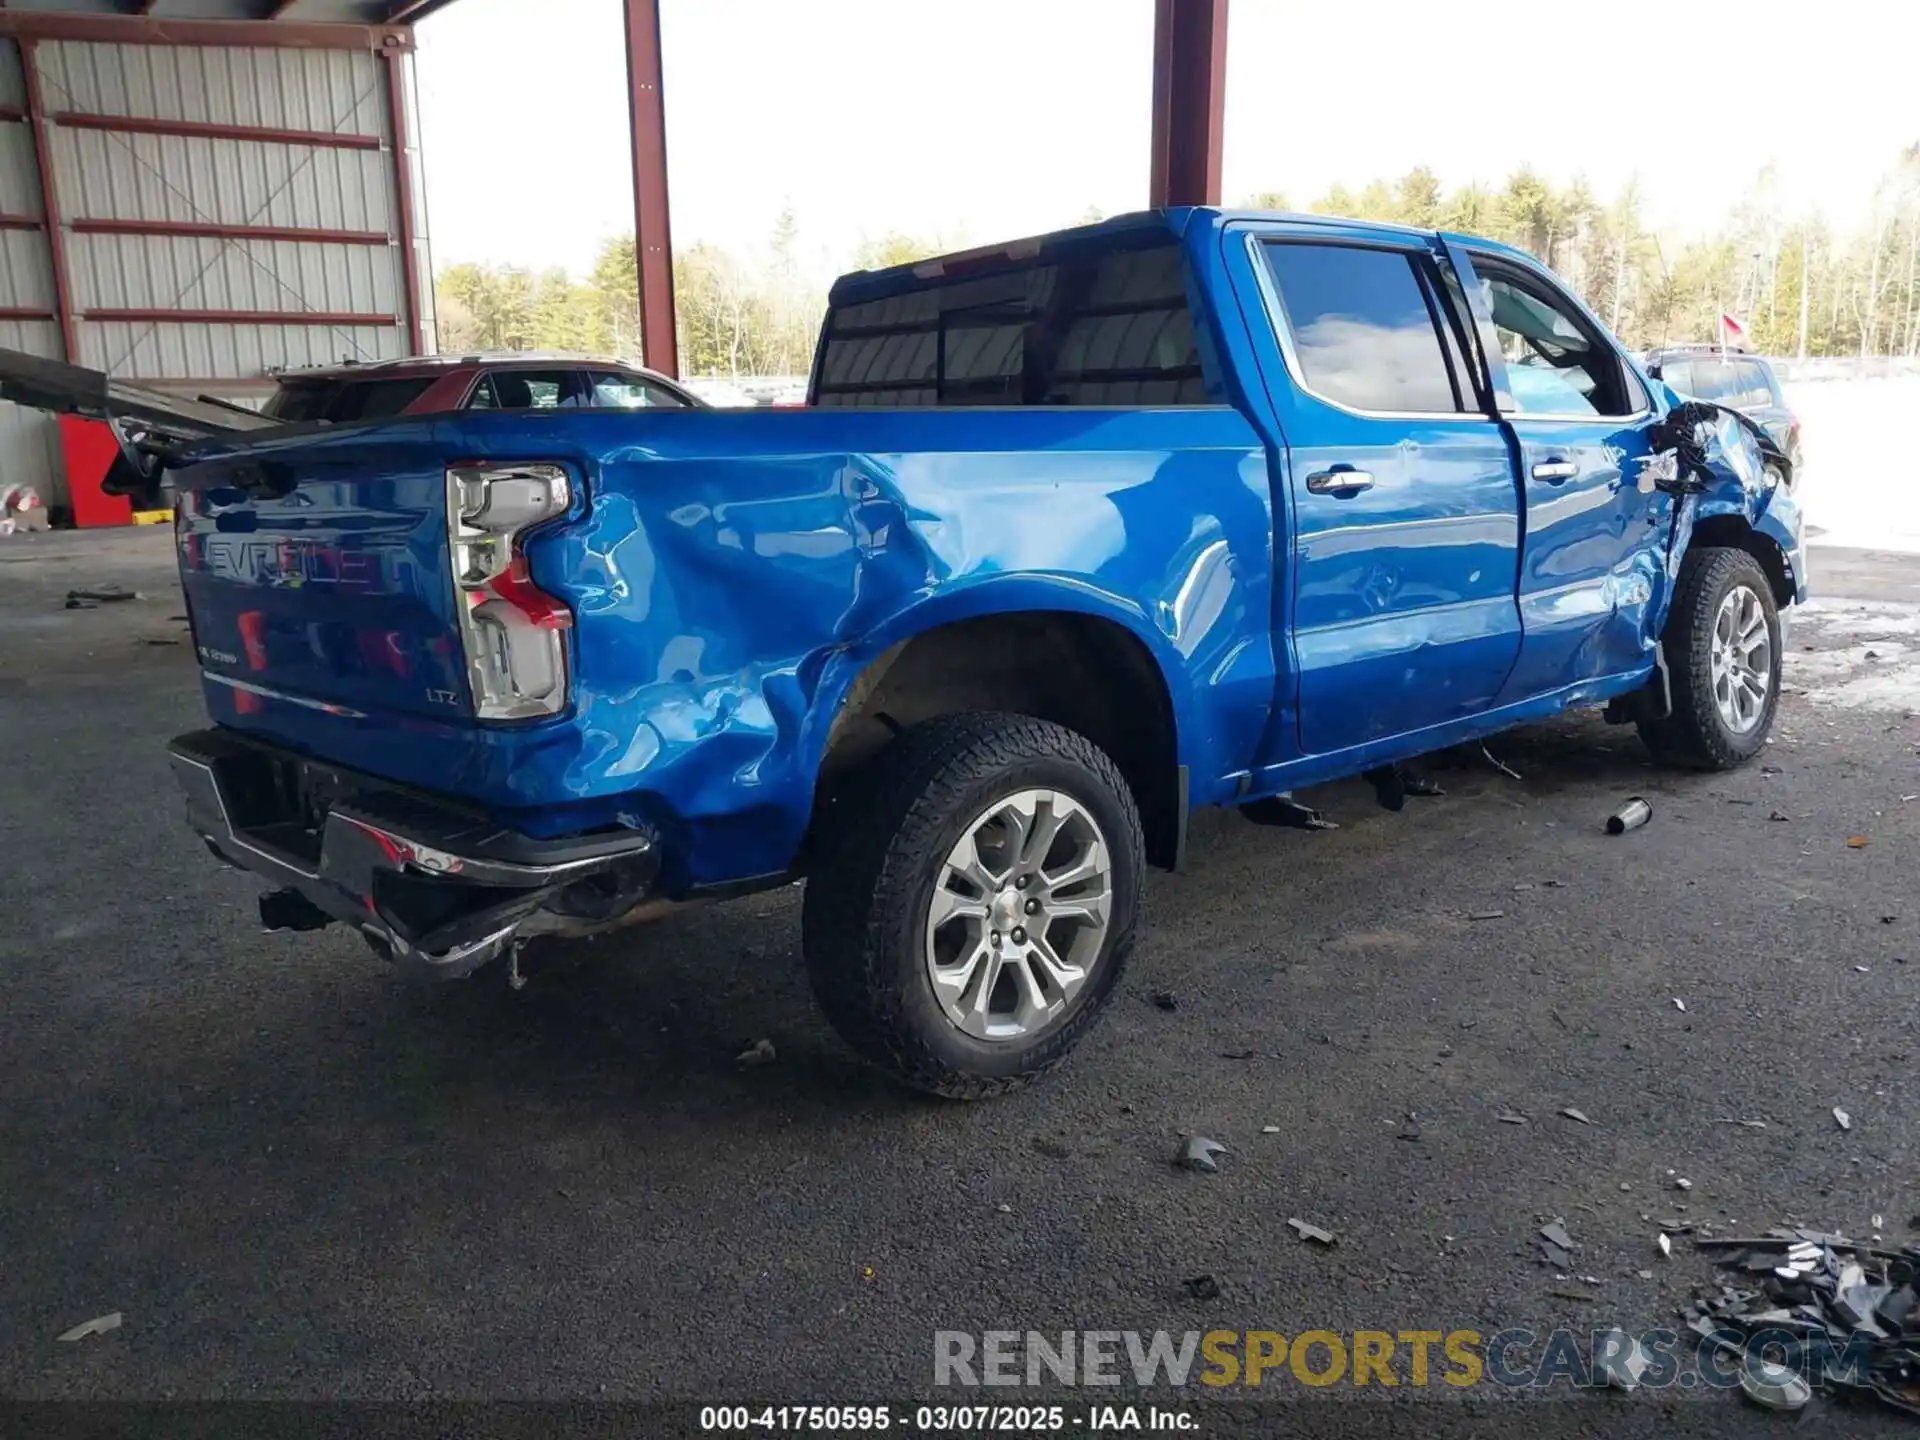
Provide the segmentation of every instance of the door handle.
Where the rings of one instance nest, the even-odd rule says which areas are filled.
[[[1370,472],[1353,469],[1333,469],[1310,474],[1306,480],[1306,488],[1312,494],[1329,494],[1339,496],[1359,493],[1374,486],[1374,479]]]
[[[1534,479],[1549,483],[1558,484],[1575,477],[1579,472],[1579,468],[1574,462],[1556,458],[1536,463],[1532,468],[1531,473]]]

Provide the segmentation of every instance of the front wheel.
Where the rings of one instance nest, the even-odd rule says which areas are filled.
[[[1770,583],[1758,561],[1743,549],[1704,547],[1686,555],[1662,641],[1670,673],[1672,712],[1665,718],[1640,724],[1641,735],[1657,759],[1695,769],[1726,770],[1745,762],[1763,748],[1776,711],[1780,687],[1781,623]]]
[[[1100,1015],[1130,956],[1144,865],[1141,825],[1131,793],[1110,757],[1082,735],[1034,718],[1002,712],[949,716],[911,729],[890,747],[822,841],[808,884],[803,915],[803,945],[813,987],[830,1021],[855,1050],[914,1087],[951,1098],[977,1098],[1015,1088],[1060,1062]]]

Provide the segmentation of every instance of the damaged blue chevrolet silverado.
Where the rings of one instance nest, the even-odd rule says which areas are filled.
[[[212,727],[172,742],[192,826],[217,857],[265,879],[264,918],[282,929],[347,924],[403,970],[452,977],[510,957],[525,936],[594,933],[683,903],[806,879],[803,951],[820,1004],[853,1048],[913,1086],[959,1098],[1011,1089],[1065,1057],[1115,993],[1135,938],[1145,866],[1179,867],[1189,813],[1209,805],[1284,824],[1295,787],[1371,771],[1384,791],[1410,758],[1573,707],[1603,704],[1666,761],[1713,770],[1741,764],[1763,745],[1780,692],[1780,610],[1806,594],[1799,519],[1785,458],[1749,421],[1651,382],[1596,319],[1530,256],[1462,236],[1314,218],[1177,208],[843,279],[832,290],[805,410],[461,413],[332,426],[255,419],[17,354],[0,357],[0,394],[111,421],[135,481],[172,487],[180,568]]]

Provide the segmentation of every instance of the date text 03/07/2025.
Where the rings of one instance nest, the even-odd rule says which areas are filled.
[[[1078,1406],[978,1405],[922,1405],[915,1407],[880,1405],[704,1406],[699,1413],[700,1430],[717,1433],[786,1432],[837,1434],[880,1432],[895,1429],[934,1434],[963,1433],[1042,1434],[1076,1430],[1113,1431],[1193,1432],[1199,1428],[1196,1418],[1184,1410],[1164,1406],[1099,1404]]]

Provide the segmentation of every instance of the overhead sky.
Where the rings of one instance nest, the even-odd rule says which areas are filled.
[[[1671,232],[1712,226],[1771,162],[1784,201],[1853,225],[1867,213],[1874,181],[1920,133],[1920,4],[1913,0],[1599,0],[1484,0],[1465,9],[1407,0],[1231,0],[1224,190],[1228,201],[1275,189],[1302,206],[1337,182],[1355,187],[1427,163],[1445,183],[1498,182],[1524,162],[1560,182],[1582,173],[1604,198],[1637,175],[1652,223]],[[1153,0],[662,0],[670,179],[675,247],[707,239],[746,254],[763,247],[783,207],[796,212],[805,269],[824,275],[843,269],[859,241],[895,230],[976,244],[1145,204]],[[475,260],[586,271],[600,242],[633,227],[621,0],[463,0],[421,25],[417,67],[435,263]]]

